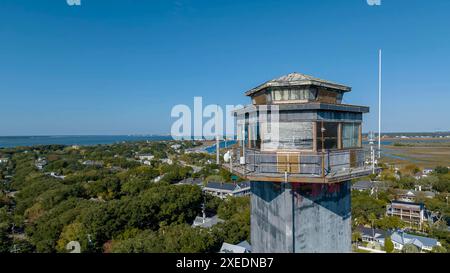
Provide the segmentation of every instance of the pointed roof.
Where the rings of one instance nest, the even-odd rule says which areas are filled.
[[[244,93],[248,96],[250,96],[266,88],[270,87],[274,87],[279,86],[277,87],[288,86],[299,86],[310,85],[328,87],[328,88],[340,90],[344,92],[348,92],[351,91],[351,87],[321,79],[317,78],[307,75],[295,72],[294,72],[266,82],[263,84]]]

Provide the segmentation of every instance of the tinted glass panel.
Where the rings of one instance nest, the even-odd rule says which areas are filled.
[[[325,150],[333,149],[337,149],[338,147],[338,123],[325,122],[323,123],[319,122],[318,124],[317,122],[317,148],[320,152],[322,150],[322,146]],[[323,138],[323,143],[322,141]]]
[[[359,147],[359,124],[353,123],[344,123],[342,127],[342,140],[343,148],[346,148]]]

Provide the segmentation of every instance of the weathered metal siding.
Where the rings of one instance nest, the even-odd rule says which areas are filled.
[[[266,153],[248,149],[246,152],[246,161],[248,170],[251,172],[264,174],[269,173],[279,173],[277,153],[272,153],[266,152]],[[299,160],[290,162],[290,165],[297,164],[294,169],[298,172],[292,172],[307,175],[322,175],[322,154],[320,153],[314,154],[298,153]],[[325,175],[332,173],[350,169],[350,150],[344,150],[342,151],[327,151],[324,155],[324,167],[326,172]],[[355,151],[355,161],[354,168],[360,167],[364,166],[365,153],[363,149]]]
[[[322,171],[322,160],[321,156],[316,156],[304,155],[300,154],[300,170],[302,174],[313,175],[321,175]]]
[[[252,182],[251,221],[251,239],[254,252],[259,253],[306,253],[351,252],[351,208],[350,189],[351,183],[348,181],[343,183],[333,184],[292,184],[264,182]]]
[[[349,169],[350,167],[350,151],[339,151],[337,152],[331,152],[333,153],[327,152],[325,155],[325,167],[328,172],[329,173],[341,171],[344,169]],[[361,153],[364,154],[363,150]]]

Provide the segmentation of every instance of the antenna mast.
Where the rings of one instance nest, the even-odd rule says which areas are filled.
[[[378,122],[378,158],[381,158],[381,119],[382,115],[381,114],[382,94],[382,51],[380,48],[379,53],[379,84],[378,82],[379,88],[379,103],[378,115],[379,113]]]
[[[219,165],[220,165],[220,145],[219,126],[219,122],[223,122],[221,121],[220,121],[218,116],[219,114],[219,105],[216,105],[217,112],[216,113],[216,123],[215,127],[216,133],[216,164]]]

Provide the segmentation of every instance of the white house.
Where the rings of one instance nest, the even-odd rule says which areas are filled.
[[[161,181],[161,179],[166,175],[164,174],[159,176],[155,178],[154,178],[153,182],[157,182],[156,183]]]
[[[103,162],[101,161],[87,160],[81,163],[84,165],[87,166],[99,167],[103,167]]]
[[[143,155],[138,155],[139,160],[144,161],[150,161],[154,159],[154,156],[150,154],[141,154]]]
[[[151,161],[145,160],[142,162],[144,165],[151,166],[151,164],[152,166]]]
[[[167,158],[163,159],[161,159],[161,162],[166,164],[171,165],[173,164],[173,161],[171,159]]]
[[[215,215],[211,217],[207,217],[204,215],[202,216],[197,216],[194,221],[192,225],[192,227],[210,228],[220,223],[224,222],[225,221],[221,219],[216,215]]]
[[[220,253],[240,253],[238,254],[250,253],[252,252],[252,248],[250,244],[246,241],[244,241],[236,245],[234,245],[227,243],[223,243],[223,244],[220,250]]]
[[[203,191],[210,194],[218,197],[224,199],[228,197],[229,196],[235,196],[233,197],[250,195],[251,193],[250,183],[248,182],[242,182],[237,184],[233,183],[210,182],[208,182],[206,186],[203,189]]]
[[[402,231],[397,231],[392,234],[391,237],[395,249],[401,251],[405,245],[410,244],[414,245],[421,251],[431,251],[434,246],[441,246],[440,242],[439,242],[435,239],[431,238],[408,234]]]
[[[54,178],[64,180],[66,176],[62,175],[59,175],[54,172],[50,172],[49,174],[48,172],[48,175]]]
[[[10,160],[8,158],[0,158],[0,164],[6,163]]]
[[[372,243],[377,243],[382,246],[384,246],[385,240],[386,238],[390,236],[390,232],[384,230],[372,228],[368,228],[363,226],[358,226],[357,231],[361,234],[361,238],[363,242]]]
[[[35,165],[38,170],[42,170],[45,166],[47,164],[47,160],[44,158],[43,157],[39,157],[35,162]]]
[[[172,149],[177,150],[181,148],[181,145],[179,144],[175,144],[171,146]]]

